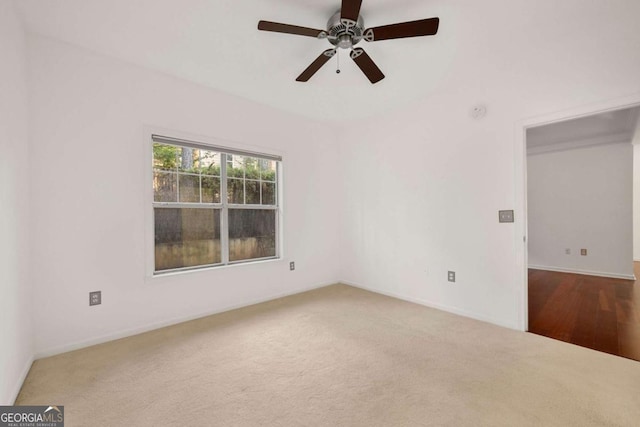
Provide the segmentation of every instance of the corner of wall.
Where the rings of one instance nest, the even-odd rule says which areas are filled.
[[[3,59],[0,65],[0,139],[3,154],[0,158],[0,242],[0,311],[3,316],[0,328],[2,351],[0,355],[0,404],[13,405],[33,360],[34,346],[29,259],[29,191],[29,122],[26,43],[23,25],[14,8],[14,3],[9,0],[0,0],[0,55]]]

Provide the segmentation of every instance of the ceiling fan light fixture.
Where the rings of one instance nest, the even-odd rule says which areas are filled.
[[[366,29],[360,11],[362,0],[342,0],[341,9],[332,16],[327,23],[327,30],[322,30],[261,20],[258,24],[258,30],[314,37],[320,39],[326,38],[335,48],[327,50],[320,55],[296,80],[306,82],[336,53],[336,49],[351,49],[350,57],[372,83],[376,83],[386,77],[362,48],[353,48],[364,39],[368,42],[402,38],[434,35],[438,32],[439,18],[432,18],[393,24]]]
[[[353,44],[353,41],[351,36],[347,34],[344,34],[339,37],[337,41],[336,46],[342,49],[348,49],[352,48]]]

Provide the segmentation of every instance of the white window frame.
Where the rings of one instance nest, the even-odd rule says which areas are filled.
[[[150,276],[158,277],[180,273],[191,272],[242,264],[250,264],[267,261],[282,259],[282,156],[213,144],[159,135],[155,133],[151,133],[149,149],[151,160],[147,175],[151,178],[147,181],[151,193],[150,222],[148,229],[150,233]],[[220,230],[221,262],[213,264],[208,264],[157,271],[155,265],[155,208],[220,209]],[[220,203],[155,202],[153,192],[153,143],[159,143],[182,147],[188,147],[217,152],[220,156]],[[229,261],[229,242],[228,215],[230,209],[275,210],[275,256],[233,261]],[[251,204],[236,204],[228,202],[227,177],[227,155],[240,155],[265,160],[272,160],[276,162],[275,199],[275,205]],[[262,195],[262,188],[260,184],[260,190]],[[246,202],[246,190],[244,196]],[[179,181],[177,184],[179,192]]]

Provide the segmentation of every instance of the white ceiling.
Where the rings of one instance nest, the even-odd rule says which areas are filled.
[[[452,56],[452,21],[438,1],[402,0],[364,0],[361,12],[367,27],[437,16],[443,18],[439,36],[361,44],[388,77],[373,87],[348,56],[346,51],[341,51],[341,74],[337,76],[335,58],[316,74],[309,83],[299,83],[294,80],[322,51],[330,47],[328,41],[305,37],[257,31],[257,22],[262,19],[324,29],[328,18],[340,8],[340,0],[135,0],[21,0],[15,2],[25,22],[28,31],[64,41],[262,103],[322,120],[345,120],[367,116],[402,105],[412,99],[425,95],[443,79]],[[358,104],[348,101],[356,97]]]
[[[533,128],[527,130],[527,147],[529,153],[541,152],[556,148],[573,148],[577,146],[619,142],[632,142],[640,117],[640,107],[635,107],[597,114]]]
[[[441,18],[438,36],[360,43],[387,76],[379,83],[372,86],[343,50],[341,57],[341,74],[335,74],[336,59],[332,59],[306,84],[294,80],[329,44],[326,40],[258,31],[257,22],[262,19],[323,29],[329,17],[340,8],[340,0],[14,0],[28,31],[63,41],[267,105],[320,120],[343,122],[376,115],[427,100],[438,91],[471,93],[494,93],[508,81],[520,84],[547,78],[560,78],[561,67],[551,75],[550,64],[565,61],[566,50],[578,46],[604,55],[618,38],[608,32],[592,31],[605,26],[627,28],[619,25],[621,9],[625,11],[623,17],[637,16],[640,3],[633,0],[605,4],[579,0],[363,0],[361,13],[368,27],[437,16]]]

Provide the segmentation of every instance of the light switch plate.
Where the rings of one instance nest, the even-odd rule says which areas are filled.
[[[512,210],[503,210],[499,211],[499,222],[502,223],[513,223],[514,221],[514,211]]]
[[[587,256],[587,249],[581,249],[581,256]]]

